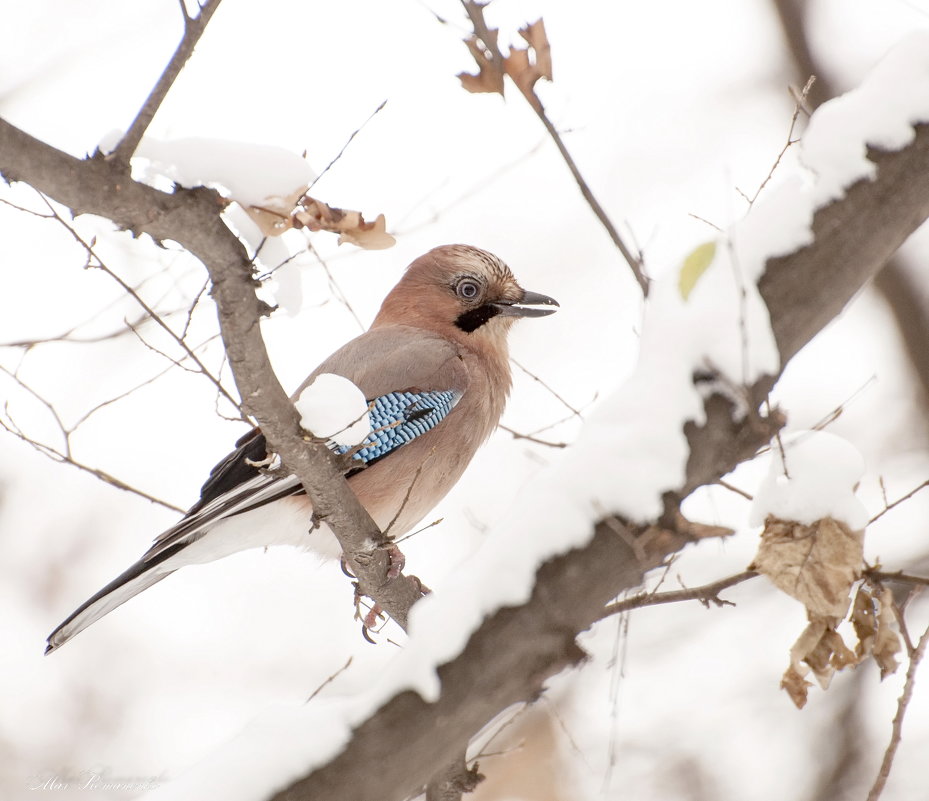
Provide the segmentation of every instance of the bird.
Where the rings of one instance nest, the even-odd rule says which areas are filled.
[[[457,482],[475,453],[497,427],[512,386],[506,335],[516,320],[550,315],[560,305],[551,297],[521,288],[506,263],[485,250],[461,244],[436,247],[413,261],[384,300],[369,329],[334,352],[313,371],[292,396],[295,400],[321,374],[333,374],[353,382],[363,393],[370,411],[371,433],[359,446],[349,451],[348,484],[385,536],[392,540],[413,529]],[[181,567],[209,562],[246,549],[281,544],[308,548],[337,559],[341,554],[334,536],[312,518],[312,506],[297,478],[280,467],[257,426],[238,440],[233,451],[213,468],[196,501],[177,524],[160,534],[142,557],[68,616],[47,638],[46,654],[51,653],[97,620]],[[344,452],[346,447],[330,443],[332,449]]]

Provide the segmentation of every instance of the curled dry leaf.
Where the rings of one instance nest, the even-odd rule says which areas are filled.
[[[278,236],[293,227],[292,216],[308,187],[304,186],[285,197],[277,197],[267,198],[261,206],[245,206],[245,211],[256,224],[265,236]]]
[[[312,231],[324,230],[340,234],[339,244],[347,242],[366,249],[378,249],[389,248],[395,244],[395,238],[386,232],[386,221],[384,215],[378,215],[374,222],[366,222],[360,212],[331,207],[320,201],[306,197],[301,208],[294,216],[297,224],[308,228]]]
[[[305,195],[304,188],[286,198],[275,199],[260,207],[251,206],[245,210],[267,236],[278,236],[291,228],[306,228],[312,231],[329,231],[340,235],[339,243],[349,243],[365,249],[384,249],[395,245],[395,238],[386,232],[386,220],[382,213],[372,222],[366,222],[360,212],[336,208]]]
[[[525,39],[529,46],[535,53],[535,69],[539,77],[543,77],[550,81],[553,80],[551,50],[550,44],[545,29],[544,22],[542,18],[519,30],[520,35]]]
[[[807,699],[807,691],[811,684],[805,677],[811,671],[822,689],[827,689],[835,672],[850,665],[854,666],[859,661],[855,653],[849,649],[836,628],[841,619],[809,614],[809,623],[791,649],[789,666],[782,678],[781,687],[787,691],[791,699],[798,708],[803,708]]]
[[[475,24],[475,34],[464,40],[478,67],[478,74],[463,72],[457,76],[466,90],[473,93],[497,93],[504,96],[504,74],[509,75],[529,103],[539,112],[543,106],[533,90],[540,77],[552,81],[552,65],[551,50],[542,18],[519,30],[520,34],[528,44],[527,48],[511,48],[508,55],[502,58],[498,45],[498,29],[488,27],[483,16],[483,4],[468,2],[469,14]]]
[[[876,597],[867,585],[863,585],[856,595],[852,611],[851,620],[859,641],[856,650],[859,662],[872,655],[880,669],[882,679],[895,672],[899,664],[896,657],[901,650],[900,638],[895,629],[896,621],[893,610],[893,596],[889,589],[884,588]]]
[[[766,520],[758,552],[749,568],[768,576],[777,587],[803,603],[811,615],[841,619],[845,616],[849,605],[849,594],[854,583],[861,575],[863,563],[863,531],[851,531],[844,523],[830,518],[822,518],[810,526],[769,516]]]
[[[798,671],[791,665],[784,674],[781,681],[781,688],[785,690],[798,709],[802,709],[806,703],[808,695],[808,688],[812,686],[811,682],[807,681],[802,673]]]
[[[361,218],[357,225],[342,231],[339,238],[339,244],[348,243],[353,244],[364,249],[385,249],[393,246],[396,241],[394,237],[386,232],[386,220],[384,214],[379,214],[373,222],[366,222]]]
[[[519,31],[529,45],[528,49],[511,48],[509,55],[504,60],[504,69],[532,106],[541,111],[541,104],[534,91],[535,83],[541,78],[552,81],[552,65],[550,45],[545,30],[542,18]],[[530,49],[534,54],[534,61],[530,61]]]
[[[896,618],[893,611],[893,595],[889,589],[884,588],[879,598],[878,626],[872,650],[872,654],[880,669],[882,679],[895,672],[900,663],[895,656],[902,650],[900,637],[894,629]]]
[[[472,36],[464,41],[476,62],[479,70],[477,75],[463,72],[456,75],[462,84],[463,88],[472,93],[495,93],[504,94],[504,74],[501,65],[494,62],[492,55],[485,50],[476,36]],[[493,36],[494,46],[496,42],[497,29],[488,32]]]

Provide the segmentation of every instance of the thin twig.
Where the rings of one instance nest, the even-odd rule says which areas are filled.
[[[88,466],[76,460],[69,455],[52,447],[31,439],[14,425],[8,425],[6,421],[0,419],[0,426],[44,455],[84,471],[117,488],[137,495],[149,501],[182,514],[186,511],[181,508],[130,485],[102,470]]]
[[[423,532],[442,523],[445,518],[439,518],[407,534],[394,541],[398,545]]]
[[[214,13],[220,5],[221,0],[209,0],[199,7],[201,12],[194,18],[187,12],[184,2],[179,0],[184,18],[184,34],[173,56],[130,126],[108,158],[118,164],[128,165],[142,138],[187,61],[188,61]]]
[[[500,423],[499,428],[512,435],[514,439],[523,439],[544,446],[561,449],[567,447],[567,443],[563,442],[555,442],[539,439],[531,435],[520,433],[505,425],[501,424]]]
[[[311,701],[328,685],[349,668],[353,661],[353,656],[349,656],[344,665],[333,673],[316,688],[307,699],[305,703],[309,703]]]
[[[366,330],[365,326],[349,301],[347,297],[336,280],[327,262],[319,253],[311,241],[307,240],[307,249],[313,254],[325,272],[329,283],[330,289],[337,299],[349,312],[359,327],[362,332]]]
[[[914,690],[916,672],[929,644],[929,626],[921,636],[916,647],[911,654],[903,691],[899,699],[896,713],[892,725],[891,738],[886,750],[877,776],[867,797],[867,801],[877,801],[882,793],[892,768],[893,762],[902,737],[902,727],[905,714]]]
[[[777,156],[767,175],[751,198],[747,197],[743,191],[736,189],[747,202],[750,210],[765,187],[769,183],[789,148],[798,142],[800,138],[794,139],[793,134],[801,111],[809,115],[806,105],[807,98],[816,80],[816,75],[810,75],[798,96],[796,92],[791,91],[795,101],[795,107],[790,124],[786,142]]]
[[[927,479],[903,496],[889,504],[887,504],[885,498],[885,507],[879,513],[875,515],[867,522],[869,526],[879,519],[885,514],[903,502],[907,500],[929,485],[929,479]]]
[[[754,500],[753,496],[747,492],[729,483],[722,479],[718,479],[715,483],[736,494],[750,501]]]
[[[557,400],[570,411],[579,419],[583,419],[580,411],[579,411],[559,394],[548,384],[538,376],[513,358],[509,360],[524,373],[538,383],[552,395]]]
[[[924,577],[903,573],[902,571],[890,572],[873,569],[863,571],[866,576],[876,582],[883,582],[888,581],[929,587],[929,577]]]
[[[310,184],[307,190],[308,193],[315,185],[340,159],[353,140],[387,104],[387,99],[384,99],[379,105],[368,117],[361,125],[352,132],[340,150],[336,155],[316,177]]]
[[[386,539],[391,529],[401,515],[409,501],[413,490],[427,461],[425,459],[418,467],[407,489],[404,497],[396,513],[382,533]],[[434,454],[434,450],[430,452],[429,459]]]
[[[696,220],[705,224],[721,234],[725,233],[723,228],[696,214],[688,211],[688,216]]]
[[[644,273],[641,258],[634,256],[624,242],[607,214],[597,200],[566,147],[559,133],[543,109],[534,109],[553,140],[586,201],[631,269],[643,293],[647,297],[649,289],[649,280]]]
[[[743,572],[699,587],[660,593],[642,593],[627,599],[605,606],[598,619],[602,619],[634,609],[649,606],[692,600],[698,600],[706,606],[712,603],[720,606],[730,604],[717,597],[719,593],[724,590],[760,575],[754,571]]]
[[[533,147],[522,153],[511,161],[500,166],[490,173],[485,175],[451,200],[433,211],[431,216],[406,228],[402,227],[417,209],[446,185],[448,181],[444,181],[428,192],[413,204],[407,212],[403,214],[393,227],[395,235],[407,235],[435,223],[446,213],[460,204],[476,196],[481,192],[493,186],[495,182],[508,172],[536,155],[546,140],[543,136]]]
[[[146,314],[174,340],[203,375],[215,385],[217,389],[235,409],[239,409],[239,403],[212,374],[196,354],[187,344],[138,293],[117,274],[105,264],[96,252],[92,243],[88,243],[66,220],[57,213],[49,200],[42,195],[50,211],[54,217],[72,236],[85,250],[92,262],[93,267],[101,270],[112,278],[143,310]],[[137,332],[133,328],[133,332],[138,336]]]

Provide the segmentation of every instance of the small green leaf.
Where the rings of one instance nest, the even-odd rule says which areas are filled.
[[[679,274],[679,290],[683,299],[687,301],[693,289],[697,282],[713,261],[716,253],[717,246],[715,241],[710,241],[699,245],[685,258]]]

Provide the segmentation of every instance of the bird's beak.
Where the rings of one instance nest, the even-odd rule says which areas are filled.
[[[521,299],[513,303],[496,302],[491,305],[498,309],[501,316],[520,317],[537,317],[546,316],[555,312],[559,306],[558,302],[550,297],[536,292],[524,291]],[[534,306],[547,306],[556,308],[530,308]]]

